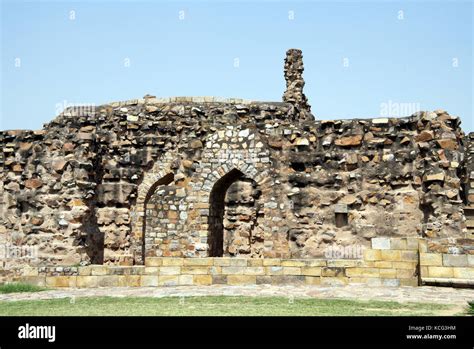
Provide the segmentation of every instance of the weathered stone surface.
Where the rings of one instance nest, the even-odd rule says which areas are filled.
[[[380,237],[382,238],[373,238],[372,241],[372,249],[377,250],[389,250],[391,247],[389,238],[384,238]]]
[[[335,144],[339,146],[355,146],[360,145],[363,137],[362,135],[356,135],[352,136],[342,137],[340,138],[335,140]]]
[[[456,139],[441,139],[436,141],[441,148],[445,149],[450,150],[456,150],[458,147],[458,143]]]
[[[261,276],[262,269],[277,276],[290,276],[299,281],[310,275],[295,275],[310,267],[350,267],[334,262],[312,266],[300,262],[284,272],[281,259],[328,259],[351,254],[349,246],[373,247],[364,260],[382,268],[406,270],[415,257],[407,241],[392,238],[428,238],[426,253],[465,253],[470,243],[462,240],[473,226],[463,203],[474,203],[473,136],[465,137],[456,118],[443,111],[423,112],[397,119],[314,120],[304,93],[302,54],[300,50],[290,50],[285,61],[286,91],[282,102],[258,102],[210,97],[184,97],[158,98],[148,95],[141,99],[112,103],[84,111],[69,108],[39,131],[2,131],[0,139],[3,151],[1,235],[5,240],[39,248],[40,263],[55,265],[70,264],[145,265],[149,268],[163,268],[163,279],[148,279],[139,283],[191,283],[190,275],[218,275],[224,270],[246,276]],[[8,260],[5,267],[29,264],[29,261]],[[193,264],[181,264],[184,257]],[[383,275],[394,277],[391,269]],[[219,260],[223,256],[240,258]],[[363,260],[361,249],[356,259]]]
[[[40,188],[43,184],[43,183],[40,179],[36,178],[32,178],[25,181],[25,187],[29,189],[35,189]]]
[[[415,140],[418,142],[426,142],[431,140],[434,139],[434,132],[430,130],[426,130],[421,132],[420,133],[420,134],[415,137]]]

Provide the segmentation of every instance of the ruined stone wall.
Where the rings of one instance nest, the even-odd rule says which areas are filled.
[[[466,225],[468,229],[468,237],[474,239],[474,131],[465,137],[466,156],[464,178],[464,195],[465,205]]]
[[[150,256],[203,257],[209,255],[210,214],[213,198],[221,195],[224,204],[226,191],[234,182],[228,179],[233,169],[255,183],[261,206],[253,215],[261,252],[246,255],[273,258],[321,258],[327,248],[334,245],[369,245],[369,239],[377,236],[442,238],[462,236],[465,223],[460,194],[463,153],[459,120],[443,112],[428,112],[401,119],[345,120],[328,121],[298,120],[290,103],[214,102],[187,99],[170,102],[148,97],[141,100],[100,106],[90,115],[68,110],[40,131],[2,131],[4,153],[2,227],[2,239],[12,244],[25,244],[39,246],[39,264],[66,265],[94,263],[143,264],[143,254]],[[227,211],[222,219],[228,225],[231,212]],[[217,189],[219,180],[230,182]],[[163,191],[167,199],[158,199]]]
[[[469,144],[460,127],[460,120],[443,111],[424,112],[398,119],[385,118],[321,121],[315,120],[303,91],[301,50],[290,50],[285,61],[286,91],[282,102],[258,102],[207,97],[156,98],[148,95],[141,99],[107,104],[91,109],[69,108],[39,131],[1,131],[0,136],[2,150],[0,243],[12,249],[31,247],[22,259],[7,253],[1,261],[5,269],[24,266],[69,266],[93,264],[140,265],[148,258],[234,257],[257,258],[303,259],[324,258],[335,246],[348,248],[369,247],[373,238],[427,238],[430,252],[447,253],[456,245],[465,253],[473,253],[467,231],[465,204],[471,199],[472,154],[465,156]]]

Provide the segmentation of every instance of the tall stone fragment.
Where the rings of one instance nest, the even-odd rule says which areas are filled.
[[[304,70],[303,63],[303,58],[302,51],[298,49],[291,49],[287,51],[284,68],[284,74],[286,82],[286,90],[283,96],[283,101],[292,104],[298,110],[300,118],[303,119],[312,118],[311,108],[303,91],[305,83],[302,75]]]

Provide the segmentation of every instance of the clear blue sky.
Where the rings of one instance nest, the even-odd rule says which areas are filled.
[[[357,1],[335,2],[302,1],[296,2],[264,1],[219,2],[213,1],[174,2],[88,1],[77,2],[15,1],[3,0],[1,10],[1,106],[0,129],[38,129],[56,115],[58,107],[67,103],[99,104],[142,97],[147,93],[158,96],[215,96],[280,101],[285,88],[283,73],[283,59],[288,48],[301,48],[304,54],[306,90],[314,114],[320,119],[363,117],[375,117],[384,113],[382,105],[418,107],[422,110],[444,109],[462,118],[464,131],[474,131],[473,98],[473,2],[420,1],[390,2]],[[389,113],[397,115],[397,109],[389,109]]]

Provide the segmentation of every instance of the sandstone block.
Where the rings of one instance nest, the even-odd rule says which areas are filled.
[[[230,285],[239,285],[252,284],[256,284],[256,276],[254,275],[228,275],[227,278],[227,284]]]
[[[401,251],[401,260],[406,262],[415,261],[417,262],[419,257],[417,251]]]
[[[399,279],[385,279],[385,277],[382,281],[383,286],[390,287],[399,287],[400,285],[401,284]]]
[[[420,265],[423,266],[442,266],[443,264],[442,254],[428,253],[420,253]]]
[[[231,259],[229,258],[214,258],[213,261],[213,265],[216,266],[230,266],[230,263]]]
[[[193,285],[194,283],[194,275],[179,275],[178,282],[179,285]]]
[[[193,278],[193,284],[198,285],[211,285],[213,280],[211,275],[194,275]]]
[[[417,268],[418,263],[414,261],[413,262],[397,261],[393,261],[392,264],[393,268],[400,269],[402,269],[413,270]]]
[[[140,286],[143,287],[148,287],[152,286],[154,287],[158,286],[158,279],[159,277],[155,275],[142,275],[140,279]]]
[[[263,266],[280,266],[282,261],[281,259],[271,258],[266,258],[268,259],[263,259]]]
[[[418,250],[419,243],[420,239],[416,238],[407,238],[407,249],[412,250]]]
[[[406,278],[402,279],[399,279],[400,285],[401,286],[409,286],[413,287],[418,286],[419,281],[418,280],[417,278]]]
[[[256,283],[257,285],[266,284],[270,285],[272,282],[272,278],[271,276],[263,275],[257,275],[256,278]]]
[[[76,286],[79,288],[93,288],[98,287],[98,276],[77,276],[76,282]]]
[[[383,280],[382,278],[374,277],[369,277],[371,278],[366,278],[366,284],[371,287],[379,287],[383,284]]]
[[[371,267],[379,268],[384,269],[389,269],[393,267],[393,263],[395,262],[387,261],[376,261]],[[369,266],[368,264],[367,266]]]
[[[298,284],[305,284],[306,278],[305,276],[299,275],[273,275],[275,276],[271,276],[272,280],[272,284],[277,285]]]
[[[251,258],[247,260],[247,266],[252,267],[259,267],[263,266],[263,263],[264,259],[258,258],[259,259]]]
[[[327,266],[329,261],[328,261],[324,259],[311,259],[305,261],[305,265],[308,267],[320,267]]]
[[[281,266],[288,267],[303,267],[306,265],[304,261],[294,260],[282,260],[281,262]]]
[[[227,275],[212,275],[212,284],[227,284]]]
[[[301,275],[301,268],[299,267],[283,267],[283,275]]]
[[[159,275],[160,271],[160,267],[145,267],[144,275]]]
[[[22,276],[20,280],[25,283],[38,286],[42,286],[42,287],[46,286],[46,277],[44,276]]]
[[[381,256],[381,250],[375,249],[366,249],[364,252],[364,260],[369,261],[378,261],[382,259]],[[373,245],[373,240],[372,243]]]
[[[222,267],[222,274],[233,275],[239,274],[238,275],[244,274],[244,272],[246,268],[241,266],[230,266],[228,267]]]
[[[162,266],[180,266],[184,265],[184,261],[187,259],[179,258],[162,258]]]
[[[309,285],[320,285],[321,283],[321,278],[318,276],[305,276],[305,283]]]
[[[184,266],[209,266],[213,265],[213,258],[185,258],[184,261]]]
[[[463,267],[467,267],[468,265],[468,259],[466,254],[460,255],[448,254],[444,254],[442,255],[443,259],[443,264],[444,266]]]
[[[76,287],[77,276],[47,276],[46,279],[46,286],[49,287]]]
[[[283,267],[279,266],[272,266],[268,267],[265,267],[265,271],[266,275],[282,275],[283,273]]]
[[[244,275],[265,275],[265,268],[263,267],[246,267],[244,271]]]
[[[469,279],[474,280],[474,267],[456,267],[454,268],[453,269],[453,277],[456,278]]]
[[[301,274],[307,276],[320,276],[321,274],[321,267],[304,267],[302,268],[301,269]]]
[[[468,255],[468,265],[470,266],[474,266],[474,255]]]
[[[390,242],[391,246],[390,248],[394,250],[403,250],[407,249],[407,240],[403,238],[392,238]]]
[[[148,267],[158,267],[162,265],[163,263],[163,258],[159,257],[146,257],[145,260],[145,266]]]
[[[401,251],[397,250],[382,250],[381,253],[382,260],[387,261],[400,261],[401,259]]]
[[[349,282],[349,278],[345,277],[322,277],[320,283],[321,285],[336,286],[340,286],[347,285]]]
[[[125,275],[122,277],[120,277],[119,282],[119,286],[132,287],[140,287],[141,283],[141,276],[139,275]]]
[[[96,265],[92,265],[91,267],[90,265],[91,271],[91,275],[94,276],[100,276],[107,275],[108,273],[108,267],[106,266]]]
[[[383,278],[396,278],[397,276],[397,270],[395,269],[380,269],[379,274],[380,277]]]
[[[428,269],[428,277],[433,278],[452,278],[454,274],[453,268],[451,267],[443,267],[433,266],[429,266]]]
[[[174,286],[179,285],[179,276],[177,275],[160,275],[158,278],[158,285],[161,286]]]
[[[181,272],[182,274],[199,275],[206,275],[211,273],[210,269],[209,267],[201,266],[185,266],[181,268]],[[214,271],[216,270],[215,268]]]
[[[380,273],[380,269],[376,268],[347,268],[345,272],[346,276],[351,277],[379,277]]]
[[[391,247],[390,242],[390,238],[387,238],[381,237],[379,238],[372,238],[371,243],[372,241],[372,249],[377,250],[389,250]]]
[[[222,274],[222,267],[216,266],[211,266],[209,267],[202,267],[202,268],[207,270],[210,275],[218,275]]]
[[[233,258],[231,259],[230,260],[230,266],[243,267],[247,266],[247,259],[243,258]]]
[[[160,276],[165,275],[177,275],[181,274],[181,267],[167,266],[163,266],[159,268],[159,274]]]
[[[398,279],[411,278],[415,277],[416,271],[412,269],[397,269],[397,274],[396,276]]]
[[[103,276],[97,276],[97,281],[98,287],[118,287],[119,285],[119,276],[117,275],[107,275]]]

